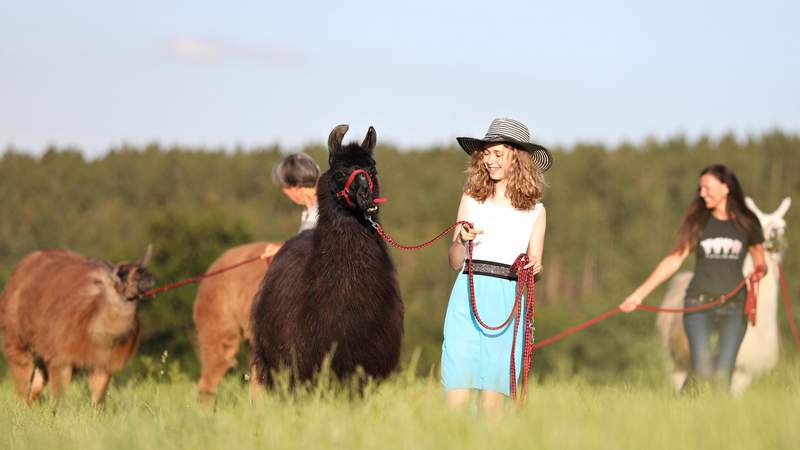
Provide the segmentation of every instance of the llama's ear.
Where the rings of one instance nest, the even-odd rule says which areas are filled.
[[[764,215],[762,211],[757,206],[752,198],[746,195],[745,199],[745,203],[747,207],[759,217],[760,220],[763,215]]]
[[[371,155],[375,147],[377,138],[375,129],[371,125],[368,130],[367,134],[364,140],[361,145],[362,149]]]
[[[778,217],[781,218],[785,215],[789,208],[791,204],[791,197],[787,197],[783,199],[783,200],[776,211],[773,214]]]
[[[141,267],[145,267],[149,262],[151,258],[152,254],[152,244],[148,244],[144,255],[140,261],[139,264]]]
[[[341,146],[342,140],[345,134],[348,130],[349,126],[345,124],[340,124],[333,129],[329,135],[328,144],[329,153],[332,155],[337,153],[341,150]]]

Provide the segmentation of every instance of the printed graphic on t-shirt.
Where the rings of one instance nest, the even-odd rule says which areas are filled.
[[[699,244],[703,249],[705,258],[710,259],[738,259],[743,247],[743,242],[736,239],[718,237],[716,238],[709,238],[702,240]]]

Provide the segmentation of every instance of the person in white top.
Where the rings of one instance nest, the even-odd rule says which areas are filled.
[[[273,167],[272,178],[274,182],[282,187],[282,192],[294,203],[306,208],[301,214],[301,223],[298,232],[313,229],[317,224],[318,212],[316,190],[321,171],[318,165],[311,157],[304,153],[295,153],[285,157]],[[260,257],[266,259],[272,257],[280,248],[280,244],[269,243]]]
[[[488,412],[499,411],[510,391],[510,361],[514,327],[523,328],[513,322],[498,331],[487,330],[478,323],[470,305],[468,276],[465,272],[466,244],[473,240],[474,291],[479,315],[484,322],[492,326],[501,324],[511,313],[515,301],[516,277],[509,269],[519,254],[526,253],[530,259],[529,267],[535,274],[541,272],[546,219],[545,209],[540,201],[545,183],[543,174],[553,163],[548,149],[532,142],[526,125],[511,119],[494,119],[484,139],[458,138],[459,145],[472,157],[456,220],[472,222],[474,228],[460,227],[456,229],[448,254],[450,267],[460,271],[451,292],[444,325],[441,367],[441,376],[448,404],[458,409],[467,403],[473,390],[480,391],[480,410]],[[517,344],[515,353],[517,377],[521,366],[522,346]]]

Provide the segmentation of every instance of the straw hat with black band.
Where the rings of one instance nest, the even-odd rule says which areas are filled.
[[[497,118],[492,121],[483,139],[464,137],[457,137],[458,142],[465,152],[471,155],[476,151],[482,151],[486,143],[502,143],[511,145],[519,149],[530,152],[534,161],[541,171],[544,172],[552,166],[553,160],[549,151],[542,145],[532,142],[530,138],[530,134],[527,126],[516,120],[505,118]]]

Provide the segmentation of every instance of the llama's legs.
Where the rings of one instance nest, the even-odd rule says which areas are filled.
[[[730,389],[732,394],[736,397],[738,397],[742,395],[746,389],[751,383],[753,379],[753,375],[750,373],[740,369],[736,369],[732,375]]]
[[[41,367],[35,367],[31,382],[30,392],[28,397],[28,401],[32,403],[38,399],[40,395],[43,391],[47,382],[47,376],[44,369]]]
[[[236,356],[240,343],[240,331],[238,326],[235,322],[225,323],[217,323],[205,324],[204,328],[198,322],[198,334],[202,365],[201,377],[198,386],[200,403],[206,403],[215,397],[218,385],[228,370],[236,365]],[[220,329],[209,329],[207,328],[220,327]]]
[[[254,361],[251,361],[250,368],[249,392],[251,401],[254,401],[258,399],[264,394],[265,390],[264,386],[259,383],[258,378],[257,368]]]
[[[51,400],[54,404],[58,404],[63,396],[65,395],[71,381],[72,373],[72,367],[68,365],[48,365],[47,370],[51,378],[51,394],[52,398]]]
[[[676,370],[671,373],[671,379],[674,391],[677,393],[681,391],[685,383],[688,376],[688,372],[684,370]]]
[[[93,370],[88,379],[88,384],[91,391],[91,403],[93,407],[97,408],[104,400],[111,376],[111,374],[104,370],[99,368]]]
[[[30,400],[28,397],[31,390],[31,381],[34,368],[33,356],[16,336],[6,335],[3,340],[3,350],[9,365],[9,370],[14,381],[15,389],[18,396]]]

